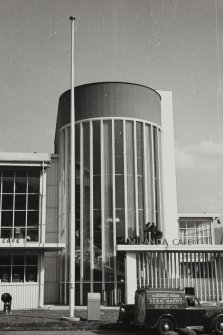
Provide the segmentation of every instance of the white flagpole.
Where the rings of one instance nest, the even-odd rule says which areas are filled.
[[[72,15],[70,18],[71,22],[71,105],[70,128],[70,133],[71,149],[70,178],[70,233],[70,276],[69,297],[69,305],[70,317],[72,318],[74,317],[75,295],[75,105],[74,82],[74,23],[75,19]]]

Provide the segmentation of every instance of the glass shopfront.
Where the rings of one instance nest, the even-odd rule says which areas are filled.
[[[79,122],[75,126],[76,182],[76,279],[80,294],[76,294],[77,304],[86,304],[84,293],[86,286],[90,291],[99,290],[102,294],[102,300],[109,305],[114,305],[124,300],[125,278],[124,255],[116,253],[116,244],[125,244],[128,238],[138,236],[142,242],[145,238],[145,225],[148,221],[155,222],[157,226],[161,227],[161,205],[160,177],[161,173],[160,166],[160,140],[161,134],[160,127],[150,123],[137,120],[114,118],[106,118]],[[60,130],[60,142],[59,151],[61,171],[61,194],[64,194],[64,199],[61,203],[61,213],[68,211],[69,205],[66,201],[69,197],[69,160],[64,153],[69,153],[70,147],[70,129],[68,125]],[[62,227],[67,226],[62,217]]]
[[[18,282],[22,283],[31,282],[37,282],[38,266],[38,256],[36,255],[19,255],[15,254],[17,255],[0,255],[0,279],[1,283],[14,283]]]

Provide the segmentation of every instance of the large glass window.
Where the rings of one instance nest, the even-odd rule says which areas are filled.
[[[8,283],[13,282],[11,283],[22,282],[37,282],[38,280],[37,273],[38,275],[38,256],[36,255],[31,255],[27,256],[21,255],[0,255],[0,279],[2,283]]]
[[[84,261],[83,259],[84,271],[84,280],[90,280],[90,241],[91,243],[90,236],[90,186],[89,182],[90,160],[90,133],[89,135],[90,130],[89,123],[84,123],[83,126],[83,160],[84,180],[84,184],[83,191],[84,195],[83,212],[83,228],[84,226],[83,233],[83,246],[84,248],[83,253]]]
[[[138,210],[139,230],[139,235],[140,239],[143,239],[144,235],[144,223],[145,225],[144,218],[144,190],[143,169],[144,158],[143,151],[143,130],[142,123],[137,121],[136,126],[136,140],[137,146],[136,144],[137,150],[137,172],[138,192]]]
[[[136,235],[136,218],[135,197],[135,180],[134,175],[135,177],[134,160],[134,139],[133,122],[127,121],[126,124],[126,154],[127,184],[127,195],[126,193],[127,199],[128,225],[128,235],[130,238]]]
[[[115,121],[115,173],[115,177],[116,211],[116,243],[122,244],[125,243],[125,203],[124,198],[125,200],[124,177],[124,155],[123,132],[123,121]]]
[[[16,170],[2,169],[0,173],[1,177],[0,184],[1,182],[1,238],[11,238],[24,239],[28,241],[38,241],[39,237],[39,219],[40,177],[40,170],[26,170],[17,168]]]
[[[75,135],[76,147],[76,233],[76,263],[77,271],[76,276],[80,286],[80,302],[86,303],[85,288],[102,290],[102,298],[108,304],[118,303],[124,296],[124,255],[115,252],[115,244],[121,244],[126,243],[126,237],[138,235],[143,240],[146,221],[159,223],[161,210],[160,203],[159,184],[160,170],[158,155],[160,151],[158,138],[159,134],[155,125],[129,119],[96,119],[88,121],[77,122]],[[18,181],[18,187],[22,192],[5,192],[4,206],[5,236],[13,221],[13,229],[20,228],[25,214],[27,222],[27,229],[35,228],[35,221],[39,218],[36,203],[36,192],[29,193],[29,182],[26,189],[21,186],[24,176],[20,175]],[[61,180],[63,180],[61,193],[63,197],[61,213],[66,213],[70,205],[69,201],[70,151],[70,138],[68,128],[62,130],[62,134],[67,132],[68,136],[62,136],[61,142],[67,155],[61,152],[61,165],[62,169]],[[8,174],[6,188],[12,188],[12,176]],[[20,206],[20,214],[13,214]],[[31,187],[35,189],[35,182]],[[13,211],[9,210],[13,204]]]
[[[114,270],[113,239],[113,195],[112,172],[112,121],[104,121],[103,126],[103,133],[104,155],[103,159],[104,171],[104,175],[101,177],[104,178],[104,202],[105,224],[105,244],[104,248],[105,252],[105,277],[107,281],[114,281]]]
[[[210,221],[206,220],[196,219],[198,220],[179,220],[179,227],[180,239],[182,240],[183,244],[210,244],[212,243],[211,232],[211,225]]]
[[[97,281],[102,282],[102,236],[101,231],[102,227],[101,222],[101,138],[100,121],[94,121],[93,124],[93,239],[94,243],[93,250],[94,256],[93,254],[94,266],[94,281],[97,282]]]

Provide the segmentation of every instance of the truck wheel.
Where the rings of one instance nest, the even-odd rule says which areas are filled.
[[[215,333],[221,335],[223,334],[223,316],[218,317],[215,321],[214,328]]]
[[[161,320],[160,318],[157,328],[158,334],[162,335],[163,334],[164,334],[169,331],[174,331],[175,329],[175,328],[174,324],[172,320],[168,318],[162,318]]]

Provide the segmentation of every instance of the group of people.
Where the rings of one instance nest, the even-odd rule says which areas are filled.
[[[157,225],[153,222],[151,223],[149,222],[145,224],[144,229],[144,242],[150,243],[153,244],[160,244],[161,240],[163,236],[163,233],[158,229]],[[141,244],[141,240],[140,237],[135,234],[131,234],[130,232],[130,236],[127,239],[127,244]]]
[[[163,233],[158,229],[157,225],[153,222],[152,223],[148,222],[148,224],[147,222],[144,229],[145,235],[145,239],[150,240],[155,244],[159,244],[161,239],[162,239],[163,235]]]

